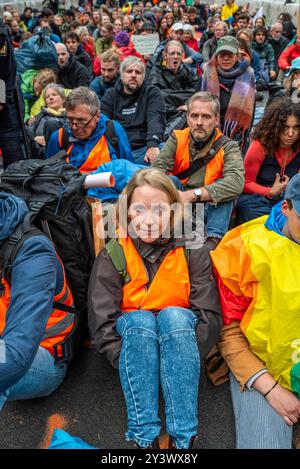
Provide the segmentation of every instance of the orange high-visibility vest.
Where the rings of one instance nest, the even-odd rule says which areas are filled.
[[[54,350],[53,346],[63,341],[66,336],[70,333],[74,325],[74,315],[57,309],[53,308],[49,317],[44,335],[42,340],[40,346],[48,350],[54,356]],[[2,297],[0,297],[0,338],[4,330],[6,323],[6,316],[10,300],[10,286],[5,279],[2,278],[2,283],[4,287],[4,293]],[[72,307],[74,306],[71,292],[67,284],[64,271],[64,284],[62,290],[54,297],[53,301],[64,305]],[[60,352],[58,348],[58,357]]]
[[[104,163],[111,161],[108,145],[104,134],[100,139],[94,147],[90,152],[86,160],[79,169],[80,172],[85,173],[90,173],[96,170],[100,166]],[[58,142],[61,149],[62,145],[63,133],[64,129],[60,128],[58,131]],[[73,147],[73,144],[70,144],[66,152],[69,156]],[[69,162],[69,159],[66,161]]]
[[[189,144],[190,132],[189,128],[182,130],[176,130],[174,131],[177,141],[177,148],[175,156],[174,166],[172,172],[175,176],[183,171],[187,170],[190,166]],[[223,177],[224,155],[224,151],[222,147],[221,147],[214,157],[206,164],[205,173],[204,186],[211,184],[217,180]],[[222,132],[218,129],[216,129],[216,134],[214,140],[214,142],[222,136]],[[180,181],[184,184],[190,179],[188,178]]]
[[[123,249],[126,260],[126,269],[131,279],[123,288],[123,299],[121,308],[124,313],[139,309],[148,310],[160,310],[167,307],[173,306],[189,308],[190,282],[187,262],[183,247],[176,248],[168,253],[161,264],[149,288],[148,285],[149,279],[142,259],[135,247],[130,237],[125,238],[120,238],[119,242]]]

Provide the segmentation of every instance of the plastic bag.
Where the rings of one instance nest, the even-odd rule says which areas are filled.
[[[17,64],[17,74],[24,73],[26,70],[31,69],[39,70],[43,68],[57,68],[57,54],[56,49],[54,45],[49,36],[44,33],[46,32],[40,31],[35,35],[25,41],[20,49],[15,51],[15,55]]]
[[[60,429],[55,429],[48,449],[56,449],[54,450],[61,449],[98,449],[88,444],[78,437],[75,437]]]

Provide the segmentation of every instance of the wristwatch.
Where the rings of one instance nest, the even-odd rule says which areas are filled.
[[[201,201],[202,190],[198,188],[194,190],[194,195],[195,195],[197,199],[196,201],[199,202]]]

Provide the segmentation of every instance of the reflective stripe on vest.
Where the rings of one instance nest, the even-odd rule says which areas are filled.
[[[71,332],[74,322],[74,314],[65,312],[58,309],[52,309],[51,313],[48,319],[44,336],[40,344],[44,348],[48,350],[54,356],[54,351],[53,346],[62,342],[67,335]],[[10,287],[6,280],[2,279],[2,283],[4,286],[4,295],[0,299],[0,338],[4,330],[6,323],[6,314],[8,309],[10,298]],[[64,285],[61,292],[54,297],[53,301],[64,305],[72,307],[74,306],[71,292],[66,282],[65,273],[64,274]]]
[[[119,239],[120,245],[122,246],[126,260],[126,267],[131,279],[123,288],[123,299],[121,308],[124,313],[138,309],[149,310],[160,310],[167,307],[173,306],[189,308],[190,283],[188,267],[183,247],[179,247],[169,252],[164,259],[159,268],[149,288],[148,287],[149,279],[142,259],[135,247],[130,237]]]
[[[183,130],[176,130],[174,131],[177,141],[177,147],[175,156],[174,167],[172,171],[172,175],[176,175],[186,170],[190,167],[189,143],[190,133],[189,127]],[[206,164],[205,172],[204,185],[208,185],[223,177],[224,155],[224,151],[222,147],[221,147],[214,157]],[[218,129],[216,129],[216,136],[215,134],[214,142],[222,136],[222,132]],[[190,178],[185,179],[180,181],[185,185]]]
[[[86,160],[79,169],[80,172],[85,173],[89,173],[95,171],[98,167],[107,162],[111,161],[108,144],[104,134],[90,152]],[[58,139],[59,147],[62,148],[62,144],[63,130],[61,127],[58,132]],[[71,144],[66,151],[69,156],[73,147],[73,144]],[[67,161],[69,164],[69,159]]]

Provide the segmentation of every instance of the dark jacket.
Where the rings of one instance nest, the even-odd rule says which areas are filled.
[[[58,82],[68,89],[72,89],[76,88],[80,86],[84,86],[89,87],[90,77],[88,71],[81,63],[80,64],[74,55],[70,55],[69,64],[64,68],[58,68]]]
[[[91,276],[89,290],[89,323],[92,342],[98,352],[105,354],[108,361],[113,367],[118,368],[118,363],[121,346],[121,339],[114,329],[116,321],[122,314],[121,307],[123,292],[123,281],[104,248],[95,262]],[[201,353],[204,357],[218,339],[222,323],[219,301],[216,283],[213,273],[208,249],[204,248],[190,250],[188,264],[191,288],[190,295],[190,307],[198,316],[200,320],[196,333]],[[149,245],[138,239],[133,241],[143,261],[148,273],[150,285],[158,269],[166,255],[177,245],[174,240],[163,246],[159,244]]]
[[[0,363],[0,394],[21,379],[29,369],[36,355],[40,343],[44,335],[46,326],[52,307],[54,296],[61,291],[64,279],[61,265],[56,255],[51,241],[45,236],[41,235],[27,239],[13,262],[11,273],[11,280],[10,301],[6,317],[6,324],[1,339],[5,341],[6,353],[6,363]],[[1,211],[1,215],[4,215],[4,220],[1,216],[2,225],[0,227],[0,245],[5,241],[24,218],[28,210],[24,202],[17,198],[3,193],[2,198],[10,199],[6,209]]]
[[[2,29],[0,25],[0,79],[4,81],[4,86],[0,86],[0,104],[5,104],[7,97],[11,97],[16,87],[16,62],[13,47],[11,42],[11,38],[7,29],[4,25]]]
[[[269,37],[268,40],[269,43],[272,47],[274,51],[275,63],[275,69],[278,74],[279,69],[278,62],[280,56],[284,49],[288,46],[289,42],[289,40],[285,37],[283,36],[282,35],[278,41],[273,39],[272,37]]]
[[[88,53],[84,50],[82,45],[80,44],[77,50],[75,55],[78,61],[79,62],[86,68],[89,74],[90,78],[91,81],[93,77],[93,67],[91,59]]]
[[[124,128],[128,136],[129,141],[133,150],[147,145],[148,148],[153,147],[158,147],[163,140],[165,128],[165,107],[163,98],[159,89],[153,85],[144,83],[136,92],[131,95],[126,94],[123,90],[123,85],[120,79],[114,87],[107,90],[101,103],[101,111],[109,118],[118,121]]]
[[[274,52],[274,51],[271,45],[266,41],[262,44],[258,44],[254,39],[252,43],[252,48],[258,55],[261,60],[265,60],[269,70],[275,71]]]
[[[203,46],[202,53],[203,62],[208,62],[209,60],[214,54],[217,48],[217,40],[215,36],[212,37],[205,42]]]
[[[114,87],[117,82],[119,78],[118,74],[117,77],[112,81],[108,81],[108,82],[104,80],[103,76],[99,76],[93,79],[93,80],[90,84],[90,89],[94,91],[97,95],[100,101],[101,101],[106,91],[111,88]]]
[[[187,65],[183,63],[176,74],[175,74],[161,63],[157,63],[151,70],[148,77],[148,82],[162,90],[166,90],[183,91],[191,88],[194,92],[200,90],[200,79]]]

